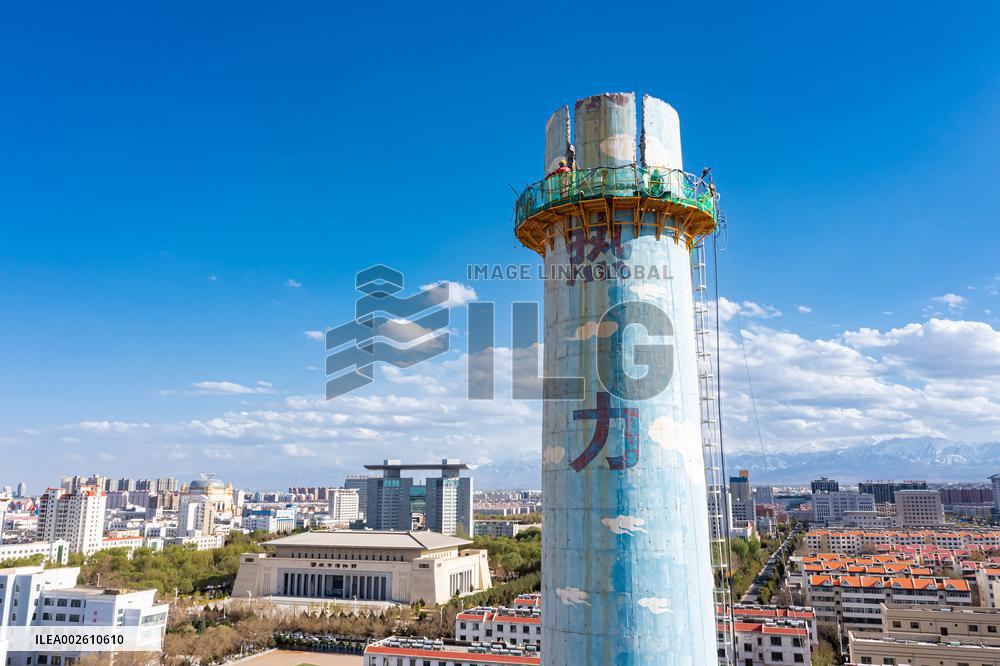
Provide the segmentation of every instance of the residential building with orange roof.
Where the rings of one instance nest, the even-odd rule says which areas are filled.
[[[844,634],[849,631],[879,631],[881,626],[881,605],[885,603],[969,606],[973,604],[972,589],[968,581],[944,578],[922,578],[914,577],[833,575],[809,575],[805,588],[807,602],[815,610],[817,622],[837,625]]]
[[[877,549],[883,546],[934,546],[951,550],[974,548],[984,551],[996,550],[1000,549],[1000,530],[880,530],[876,531],[837,529],[813,529],[804,536],[804,542],[809,551],[853,555],[860,555],[867,547]]]
[[[995,608],[1000,607],[1000,567],[985,567],[976,571],[975,577],[976,585],[980,598],[980,603],[984,606]]]

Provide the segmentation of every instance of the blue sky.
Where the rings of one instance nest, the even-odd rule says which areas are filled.
[[[368,457],[451,455],[486,461],[511,452],[528,459],[537,453],[537,408],[527,405],[468,406],[457,395],[460,358],[435,393],[415,375],[380,385],[367,404],[322,405],[322,346],[303,334],[341,322],[353,309],[353,272],[380,261],[405,271],[409,287],[444,279],[465,281],[478,297],[500,302],[541,298],[540,282],[467,283],[467,263],[535,261],[511,234],[512,190],[540,176],[544,120],[555,107],[603,90],[647,91],[672,103],[681,115],[686,167],[713,165],[730,225],[722,290],[730,305],[741,304],[749,358],[760,385],[766,444],[775,447],[924,434],[977,441],[995,437],[1000,410],[993,400],[1000,365],[997,204],[1000,95],[997,7],[987,3],[919,4],[898,8],[842,3],[814,10],[797,5],[648,5],[649,15],[629,13],[614,27],[605,9],[587,3],[350,5],[326,3],[174,3],[164,7],[68,4],[8,7],[0,34],[0,405],[0,483],[52,484],[64,472],[148,476],[213,471],[254,486],[331,482]],[[746,424],[746,394],[733,380],[733,446],[757,444]],[[453,421],[433,417],[444,397],[449,397]],[[836,377],[845,393],[810,382]],[[431,412],[410,408],[425,399]]]

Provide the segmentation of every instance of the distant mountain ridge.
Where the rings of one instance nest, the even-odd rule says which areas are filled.
[[[726,456],[727,473],[734,474],[741,469],[748,469],[752,483],[806,484],[813,479],[826,476],[848,484],[871,479],[899,480],[912,479],[949,482],[986,482],[989,476],[1000,472],[1000,442],[966,443],[939,438],[921,437],[917,438],[897,438],[881,441],[821,448],[806,445],[783,451],[765,448],[766,457],[758,450],[742,450],[731,452]],[[540,488],[541,461],[539,457],[528,456],[482,462],[472,471],[476,488]]]
[[[986,482],[989,476],[1000,471],[1000,441],[970,444],[940,438],[922,437],[918,438],[897,438],[876,442],[869,442],[829,450],[811,449],[783,452],[765,449],[766,457],[759,451],[739,450],[726,456],[727,473],[743,468],[749,470],[752,483],[804,483],[824,475],[848,483],[872,479],[898,480],[909,479],[938,481]]]

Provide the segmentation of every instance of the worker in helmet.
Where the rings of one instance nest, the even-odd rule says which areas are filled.
[[[558,168],[554,170],[546,176],[546,180],[552,177],[558,177],[558,182],[559,198],[564,198],[569,194],[571,171],[566,159],[560,159]],[[556,189],[556,181],[549,181],[546,186],[551,196]]]

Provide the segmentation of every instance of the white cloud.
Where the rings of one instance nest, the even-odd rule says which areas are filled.
[[[277,469],[286,483],[306,474],[331,478],[357,472],[363,464],[391,455],[413,460],[472,455],[481,460],[504,460],[516,457],[553,465],[580,454],[569,444],[541,449],[541,403],[509,399],[511,351],[500,347],[496,351],[496,401],[467,399],[467,357],[455,351],[405,370],[378,367],[373,386],[328,402],[317,389],[317,394],[274,397],[275,389],[266,383],[198,382],[191,391],[223,395],[273,394],[270,402],[159,423],[97,417],[62,426],[26,429],[17,433],[19,447],[45,447],[63,457],[82,450],[105,451],[117,456],[119,466],[136,457],[128,452],[139,450],[161,462],[182,461],[192,473],[217,467],[211,461],[224,460],[232,475],[270,485]],[[744,321],[745,362],[734,322],[736,304],[720,299],[720,311],[725,321],[720,340],[727,443],[734,450],[760,447],[746,373],[749,366],[764,446],[769,453],[793,447],[830,447],[863,440],[929,435],[976,441],[995,439],[1000,431],[1000,332],[985,322],[933,318],[892,328],[861,327],[822,339],[768,327],[763,319]],[[649,424],[657,455],[681,456],[692,479],[702,479],[699,452],[683,445],[698,438],[698,419],[677,423],[668,418]],[[541,354],[541,344],[518,353]]]
[[[750,318],[754,318],[767,319],[781,316],[782,312],[773,306],[769,305],[761,305],[751,301],[743,301],[739,308],[740,313],[744,316]]]
[[[303,335],[310,340],[323,342],[325,339],[325,335],[323,331],[317,330],[308,330],[303,332]]]
[[[466,305],[468,302],[476,300],[478,296],[474,288],[463,283],[447,281],[449,288],[449,297],[445,305],[452,307],[460,307]],[[425,290],[446,282],[444,280],[436,283],[422,285],[418,288]]]
[[[314,457],[316,454],[314,450],[301,444],[291,443],[281,445],[282,450],[288,457]]]
[[[802,305],[796,305],[796,308],[799,313],[807,314],[812,312],[813,311],[811,307],[810,306]]]
[[[265,382],[258,382],[258,386],[246,386],[235,382],[227,381],[203,381],[192,384],[197,389],[196,393],[200,395],[242,395],[251,394],[274,393],[273,389],[269,383]]]
[[[286,280],[285,285],[289,287],[297,289],[302,287],[302,283],[291,278]]]
[[[746,318],[768,319],[778,317],[782,315],[781,311],[775,307],[770,305],[762,305],[752,301],[746,300],[741,303],[735,302],[720,296],[718,308],[720,322],[725,323],[733,319],[739,314]],[[713,303],[709,303],[711,310]]]
[[[930,300],[935,303],[946,305],[951,312],[959,312],[964,308],[968,301],[966,297],[952,293],[947,293],[943,295],[931,298]]]
[[[218,277],[215,275],[210,275],[206,278],[210,281],[214,282],[218,281]]]

